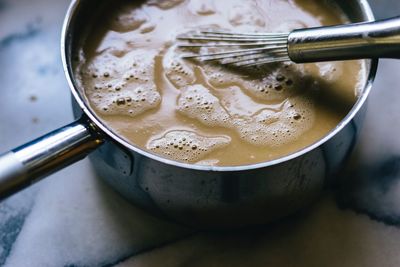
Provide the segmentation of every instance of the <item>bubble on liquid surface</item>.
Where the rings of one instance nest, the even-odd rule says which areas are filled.
[[[160,138],[150,140],[147,145],[147,149],[172,159],[189,163],[195,163],[202,159],[207,155],[215,150],[220,149],[228,145],[231,140],[229,136],[206,136],[200,135],[194,132],[181,130],[177,130],[173,131],[170,131]]]
[[[155,52],[153,53],[146,51],[146,57],[143,57],[143,51],[135,50],[128,53],[121,57],[117,57],[106,50],[95,58],[86,66],[84,75],[86,76],[84,88],[85,92],[94,108],[100,113],[106,115],[117,115],[136,116],[158,106],[161,101],[161,97],[153,80],[154,72],[154,60]]]
[[[181,93],[178,99],[178,111],[187,116],[191,118],[196,119],[206,125],[211,126],[217,126],[228,127],[230,122],[230,116],[223,106],[221,104],[218,98],[213,95],[208,89],[201,85],[197,84],[196,85],[190,86],[183,88]]]

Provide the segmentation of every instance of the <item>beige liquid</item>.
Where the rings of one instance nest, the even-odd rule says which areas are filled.
[[[221,28],[225,30],[270,32],[287,31],[298,28],[345,23],[346,19],[339,9],[319,0],[299,0],[295,1],[271,0],[217,0],[155,0],[151,1],[113,1],[97,19],[81,46],[75,68],[77,78],[91,106],[104,123],[128,141],[142,148],[165,157],[189,163],[224,166],[243,165],[268,161],[293,153],[321,139],[344,118],[355,102],[359,88],[364,84],[365,69],[362,61],[355,61],[299,65],[293,64],[271,64],[258,69],[228,69],[209,64],[181,60],[174,42],[178,34],[201,28]]]

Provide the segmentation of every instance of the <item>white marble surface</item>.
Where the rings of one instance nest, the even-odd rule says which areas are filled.
[[[353,170],[336,190],[327,194],[311,208],[302,214],[273,225],[229,233],[196,233],[178,226],[158,220],[132,206],[97,179],[93,173],[89,162],[85,160],[57,173],[0,204],[0,265],[11,266],[247,266],[400,266],[400,140],[400,95],[398,73],[400,61],[382,60],[371,97],[365,127],[353,158]],[[59,51],[59,38],[63,16],[68,4],[68,0],[0,0],[0,80],[1,84],[0,111],[0,151],[4,151],[62,125],[72,120],[68,88],[62,72]],[[400,3],[396,0],[371,0],[379,17],[400,14]]]

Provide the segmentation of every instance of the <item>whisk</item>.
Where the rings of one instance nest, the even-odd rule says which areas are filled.
[[[368,22],[322,27],[295,30],[289,33],[246,33],[212,30],[201,30],[184,34],[177,37],[180,41],[177,46],[184,49],[196,50],[200,52],[182,55],[182,58],[192,58],[204,61],[216,61],[221,65],[252,66],[280,62],[291,62],[300,63],[343,60],[373,58],[400,58],[400,16],[390,19]]]

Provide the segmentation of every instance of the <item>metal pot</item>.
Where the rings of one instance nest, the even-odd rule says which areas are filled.
[[[153,213],[187,224],[203,227],[227,227],[260,224],[282,217],[305,206],[317,197],[327,182],[342,166],[352,149],[365,111],[365,103],[373,82],[377,66],[377,60],[368,61],[368,79],[358,101],[344,120],[324,138],[300,151],[279,159],[254,165],[231,167],[221,167],[190,165],[166,159],[143,150],[125,141],[100,121],[88,106],[82,93],[77,88],[71,66],[71,57],[75,42],[81,33],[82,26],[93,13],[92,8],[100,5],[99,1],[89,0],[73,0],[66,14],[61,39],[61,53],[65,74],[73,96],[74,113],[77,121],[0,156],[0,197],[5,197],[25,187],[51,173],[83,158],[94,150],[90,157],[98,174],[121,194],[137,205]],[[373,14],[366,0],[337,0],[352,22],[374,20]]]

